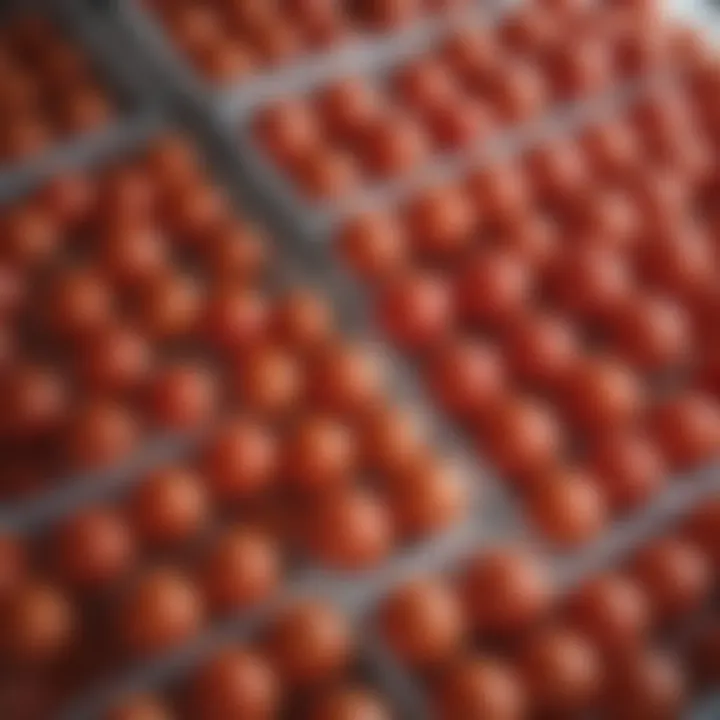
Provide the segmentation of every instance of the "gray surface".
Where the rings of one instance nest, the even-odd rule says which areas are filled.
[[[569,557],[553,554],[528,532],[506,487],[486,468],[480,466],[460,435],[433,412],[411,366],[388,347],[382,347],[399,399],[413,406],[428,421],[432,437],[454,457],[477,492],[470,520],[437,539],[405,549],[376,571],[356,575],[301,567],[281,597],[259,610],[215,627],[177,654],[134,669],[107,686],[98,688],[67,713],[67,719],[98,717],[101,708],[127,690],[149,687],[171,681],[228,637],[244,638],[254,633],[279,605],[291,598],[309,594],[333,598],[362,624],[377,602],[396,582],[423,572],[445,571],[461,562],[471,550],[507,540],[530,544],[545,556],[562,584],[573,585],[582,577],[613,562],[673,522],[675,518],[720,489],[720,471],[716,467],[677,482],[653,504],[629,520],[619,521],[601,541]],[[237,141],[237,124],[267,95],[300,81],[299,72],[311,84],[346,73],[343,61],[316,69],[314,59],[307,70],[275,73],[223,98],[211,97],[180,69],[162,100],[172,118],[194,130],[213,159],[215,167],[236,198],[245,198],[275,233],[289,260],[287,274],[300,276],[332,293],[346,328],[381,346],[366,313],[367,302],[358,286],[342,273],[328,253],[329,235],[339,212],[317,214],[302,204],[290,201],[286,190],[245,137]],[[515,152],[517,148],[551,134],[581,125],[627,101],[643,88],[630,86],[614,96],[566,108],[560,117],[509,134],[494,144],[489,153]],[[376,681],[396,699],[406,718],[415,720],[424,716],[422,692],[395,662],[373,632],[364,633],[363,653]],[[95,477],[28,510],[24,522],[44,522],[97,495],[117,492],[138,478],[138,468],[128,467],[99,479]],[[454,174],[478,157],[448,156],[407,181],[366,194],[356,202],[374,203],[408,191],[413,186]],[[383,45],[383,58],[368,64],[366,69],[376,71],[375,63],[386,66],[408,53],[413,42],[424,43],[435,30],[424,27],[399,46]],[[81,157],[79,151],[69,151],[73,162],[100,162],[115,150],[107,148]],[[144,143],[143,133],[123,130],[127,145],[117,144],[116,152]],[[127,61],[127,39],[121,44],[106,44],[106,49],[115,52],[118,66]],[[189,451],[182,443],[163,442],[161,450],[174,457]],[[351,49],[348,62],[356,72],[360,57]],[[138,36],[132,24],[133,39],[154,42],[152,38]],[[151,48],[150,57],[160,57],[160,48]],[[155,463],[158,458],[147,456],[144,462]],[[374,55],[365,48],[363,57]]]

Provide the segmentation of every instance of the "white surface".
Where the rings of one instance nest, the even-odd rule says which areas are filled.
[[[708,32],[716,39],[720,40],[720,2],[713,3],[713,0],[668,0],[668,4],[674,14],[691,24]]]

